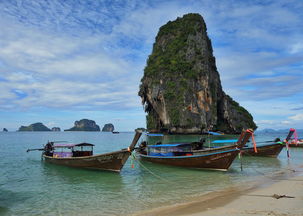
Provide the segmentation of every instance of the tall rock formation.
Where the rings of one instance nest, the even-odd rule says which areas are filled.
[[[97,125],[95,121],[87,119],[82,119],[79,121],[75,121],[74,125],[75,126],[69,129],[65,130],[63,131],[100,131],[100,127]]]
[[[208,38],[206,25],[201,15],[197,14],[188,14],[161,27],[154,43],[152,52],[147,61],[147,65],[144,70],[144,75],[141,81],[139,95],[147,113],[147,130],[154,132],[158,132],[179,133],[183,134],[192,133],[201,133],[210,130],[216,131],[217,130],[227,133],[239,133],[244,128],[257,128],[250,113],[242,107],[230,97],[223,92],[219,74],[216,67],[216,63],[210,39]]]

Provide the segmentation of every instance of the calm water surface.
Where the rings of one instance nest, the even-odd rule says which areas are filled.
[[[139,164],[135,159],[129,159],[120,173],[103,172],[63,167],[44,163],[41,159],[41,152],[34,152],[26,153],[27,148],[39,148],[48,141],[61,140],[72,142],[87,142],[95,144],[95,153],[103,153],[127,147],[133,139],[134,133],[122,133],[118,134],[95,132],[9,132],[0,134],[0,165],[1,169],[0,182],[0,215],[123,215],[164,205],[182,202],[208,192],[224,188],[257,178],[263,175],[286,169],[293,168],[303,163],[303,149],[291,149],[291,158],[287,160],[285,148],[277,158],[265,158],[247,157],[243,158],[243,171],[240,170],[240,163],[238,159],[234,161],[230,170],[226,172],[214,171],[205,171],[164,166],[148,163]],[[162,141],[163,143],[189,141],[198,141],[202,136],[176,136],[153,137],[150,142]],[[256,141],[272,140],[277,137],[285,138],[287,134],[256,135]],[[221,139],[235,138],[231,136],[220,136]],[[135,167],[130,166],[133,162]]]

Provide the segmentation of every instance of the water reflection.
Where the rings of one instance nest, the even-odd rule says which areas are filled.
[[[56,178],[55,182],[56,181],[60,181],[60,183],[69,184],[98,184],[98,186],[102,186],[100,184],[108,186],[109,185],[114,184],[116,189],[120,189],[123,185],[122,177],[119,173],[107,171],[103,171],[84,169],[75,168],[62,166],[46,163],[42,163],[43,169],[44,167],[43,174],[43,175],[45,179],[50,179],[55,180],[52,178]],[[45,181],[48,182],[50,181]]]
[[[4,213],[8,213],[10,208],[14,206],[24,202],[30,198],[33,194],[22,192],[16,192],[9,190],[1,189],[0,187],[0,215],[4,215]]]

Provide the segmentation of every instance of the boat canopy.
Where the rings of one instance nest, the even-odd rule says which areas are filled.
[[[162,148],[177,147],[181,147],[190,145],[190,143],[177,143],[173,144],[163,144],[153,145],[149,145],[148,148]]]
[[[70,148],[78,146],[94,146],[93,144],[87,143],[72,144],[68,143],[59,143],[57,144],[56,144],[52,147],[57,148]]]
[[[190,144],[188,143],[177,143],[173,144],[166,144],[152,145],[148,146],[147,153],[150,156],[179,156],[184,155],[189,152],[190,153],[192,152],[192,148]]]
[[[213,143],[234,143],[238,141],[237,139],[233,139],[231,140],[215,140],[211,142]]]

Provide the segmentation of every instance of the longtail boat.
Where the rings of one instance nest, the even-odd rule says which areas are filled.
[[[255,141],[253,133],[252,134],[253,147],[244,146],[241,151],[241,154],[244,156],[251,156],[270,157],[277,157],[282,150],[285,145],[284,143],[280,141],[281,140],[277,138],[275,141],[269,141],[261,142],[263,145],[257,145],[257,144]],[[238,141],[236,140],[216,140],[212,142],[212,144],[221,143],[235,143]],[[227,148],[230,146],[224,146],[220,148]],[[260,142],[258,143],[259,144],[260,144]]]
[[[270,144],[263,145],[256,147],[244,147],[242,151],[243,151],[243,155],[257,156],[268,157],[277,157],[284,147],[288,148],[287,149],[287,155],[289,158],[289,148],[292,147],[303,147],[303,145],[300,145],[298,142],[297,134],[295,129],[291,128],[285,140],[281,141],[278,137],[276,140],[272,141],[265,141],[268,142],[266,143],[271,142]],[[292,141],[291,138],[294,134],[295,137]]]
[[[288,147],[290,147],[303,148],[303,138],[298,138],[298,136],[297,131],[293,128],[292,127],[289,131],[289,133],[284,141]],[[292,137],[293,134],[294,136],[294,138],[290,138]]]
[[[285,146],[284,144],[280,143],[271,143],[273,144],[268,144],[259,146],[257,147],[257,151],[255,151],[254,147],[244,147],[242,150],[243,157],[244,156],[252,156],[269,157],[277,157]]]
[[[246,143],[249,139],[252,133],[252,130],[243,130],[236,144],[227,147],[211,148],[196,150],[193,149],[193,143],[179,143],[169,144],[147,145],[146,142],[141,144],[137,150],[138,154],[142,160],[160,164],[183,167],[192,168],[208,169],[217,170],[221,170],[226,171],[230,166],[240,151],[240,150]]]
[[[302,148],[303,148],[303,139],[301,138],[298,140],[291,140],[289,144],[288,143],[289,147]]]
[[[73,144],[69,144],[61,143],[57,144],[53,142],[49,142],[41,149],[28,149],[27,152],[35,150],[43,151],[42,155],[45,161],[46,162],[54,164],[67,166],[71,167],[82,168],[111,171],[120,172],[131,153],[135,148],[135,146],[139,139],[142,133],[140,131],[136,131],[135,135],[132,142],[129,147],[121,150],[102,154],[93,155],[93,144],[85,143]]]
[[[282,150],[285,146],[285,144],[281,142],[279,142],[269,141],[273,143],[271,143],[262,145],[257,145],[252,147],[244,146],[241,150],[242,155],[245,156],[251,156],[270,157],[277,157]],[[216,140],[211,143],[222,143],[235,142],[238,140]],[[221,146],[223,147],[218,147],[222,149],[229,148],[229,146]]]

